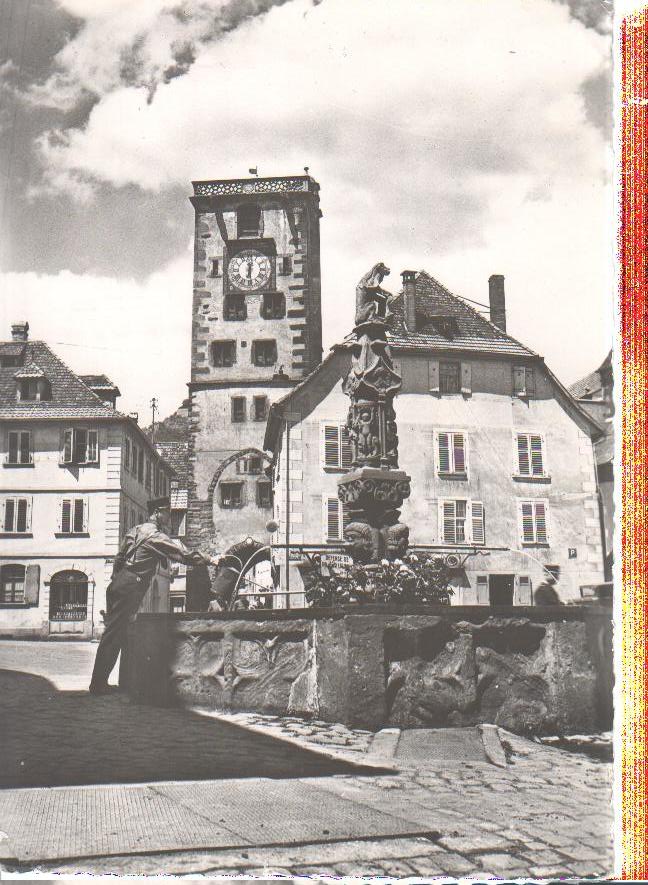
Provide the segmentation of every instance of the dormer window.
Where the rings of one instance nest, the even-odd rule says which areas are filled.
[[[237,234],[238,238],[247,237],[257,237],[261,236],[261,211],[260,207],[254,204],[247,204],[240,207],[237,212]]]
[[[451,340],[459,334],[459,329],[457,319],[455,316],[449,316],[439,315],[430,318],[430,323],[436,332],[446,338]]]
[[[17,385],[16,392],[18,401],[41,401],[51,399],[51,386],[44,373],[39,367],[32,363],[16,372],[14,376]]]

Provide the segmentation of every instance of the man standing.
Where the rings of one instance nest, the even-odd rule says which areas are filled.
[[[108,684],[108,679],[120,653],[124,656],[129,620],[138,610],[158,565],[165,567],[168,559],[192,565],[217,564],[218,560],[196,551],[191,551],[180,541],[169,536],[171,524],[170,498],[159,498],[150,501],[148,506],[149,516],[148,521],[131,529],[127,534],[114,563],[112,579],[107,590],[107,608],[105,618],[105,629],[98,646],[89,691],[94,694],[105,694],[113,689]]]

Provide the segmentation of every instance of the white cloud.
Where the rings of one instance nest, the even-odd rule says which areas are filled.
[[[325,0],[317,6],[298,0],[271,9],[266,16],[245,18],[229,33],[214,26],[214,13],[228,6],[219,2],[183,4],[195,17],[183,25],[166,0],[133,3],[86,0],[61,0],[68,9],[87,18],[85,28],[62,51],[59,78],[44,85],[53,103],[92,90],[99,98],[85,126],[41,139],[48,189],[69,191],[86,200],[94,182],[158,191],[196,179],[235,176],[258,164],[261,174],[290,174],[307,164],[322,186],[322,262],[324,318],[329,343],[349,331],[354,282],[377,259],[392,265],[391,288],[399,288],[398,270],[424,267],[462,295],[484,301],[488,274],[499,271],[507,276],[511,332],[539,351],[567,382],[590,370],[605,353],[612,293],[605,185],[606,150],[603,135],[587,119],[580,86],[608,65],[610,39],[571,17],[567,6],[546,0],[398,0]],[[157,88],[181,38],[189,36],[197,58],[185,73]],[[179,320],[188,328],[189,270],[178,289],[186,309]]]
[[[30,324],[30,338],[38,340],[46,340],[59,357],[78,373],[105,373],[119,386],[122,395],[118,402],[120,411],[139,413],[142,425],[150,422],[150,397],[158,397],[162,415],[173,412],[187,394],[186,383],[189,379],[191,320],[191,282],[192,256],[189,250],[141,283],[98,276],[74,274],[66,270],[50,276],[31,273],[0,273],[1,338],[6,339],[12,323],[26,318]]]

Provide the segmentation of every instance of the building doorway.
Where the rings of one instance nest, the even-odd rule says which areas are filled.
[[[492,606],[513,606],[514,581],[514,575],[502,574],[504,575],[492,574],[489,577],[489,604]]]
[[[50,594],[49,611],[50,633],[84,633],[88,604],[88,578],[85,573],[75,570],[65,570],[55,574],[50,581]]]

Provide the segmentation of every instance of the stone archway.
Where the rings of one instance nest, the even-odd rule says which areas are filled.
[[[219,481],[224,472],[231,464],[248,456],[257,456],[270,465],[271,459],[267,454],[255,447],[248,447],[237,452],[229,456],[220,463],[213,475],[208,487],[208,500],[210,508],[213,510],[213,497]]]

